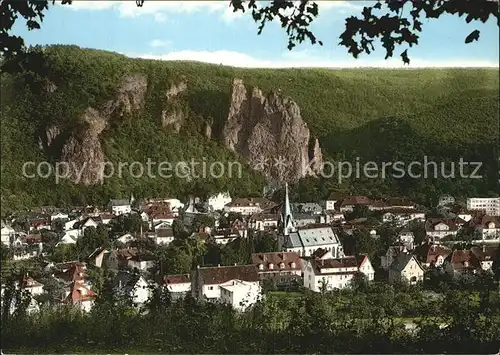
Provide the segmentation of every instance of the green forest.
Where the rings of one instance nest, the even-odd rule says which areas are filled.
[[[105,180],[103,184],[87,187],[64,182],[56,186],[51,178],[28,179],[21,175],[24,162],[58,161],[60,152],[41,148],[40,133],[55,125],[68,134],[82,130],[81,114],[89,107],[98,108],[115,95],[125,76],[139,74],[147,77],[147,89],[144,107],[131,115],[114,119],[100,136],[108,161],[187,161],[194,159],[213,161],[232,161],[238,158],[223,146],[219,138],[228,114],[233,78],[242,78],[248,88],[257,87],[265,92],[278,91],[296,101],[313,137],[319,138],[326,161],[341,161],[422,161],[424,156],[437,162],[458,162],[461,157],[466,161],[482,163],[480,179],[431,178],[427,179],[402,178],[366,179],[351,178],[339,183],[337,179],[307,178],[292,187],[293,199],[310,200],[324,199],[331,190],[346,191],[375,197],[405,195],[423,203],[433,203],[442,192],[457,196],[490,195],[499,189],[497,161],[499,140],[498,131],[499,78],[495,69],[425,69],[403,70],[373,69],[244,69],[192,62],[159,61],[128,58],[119,54],[74,46],[32,47],[21,64],[22,70],[2,74],[1,87],[2,112],[1,125],[1,183],[2,213],[38,205],[62,206],[106,203],[109,198],[129,197],[132,192],[137,197],[204,195],[228,189],[234,196],[260,195],[266,183],[263,176],[244,164],[242,177],[237,179],[226,177],[188,181],[178,178],[165,179],[116,177]],[[160,114],[163,109],[181,110],[187,118],[179,133],[162,127]],[[178,98],[170,101],[165,100],[166,89],[184,80],[189,88]],[[212,126],[212,136],[208,139],[204,133],[207,124]],[[46,90],[53,85],[57,90]]]

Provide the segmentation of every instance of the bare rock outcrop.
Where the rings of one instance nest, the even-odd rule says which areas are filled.
[[[310,132],[300,113],[300,109],[294,101],[277,93],[271,93],[265,96],[260,89],[256,88],[249,92],[241,79],[234,79],[233,88],[228,118],[223,130],[223,138],[225,146],[245,158],[251,166],[264,172],[266,176],[273,180],[293,182],[311,173],[321,165],[322,155],[318,140],[314,141],[314,146],[311,152],[309,150]]]
[[[171,86],[169,90],[166,92],[165,96],[168,107],[162,111],[161,116],[161,123],[163,128],[169,128],[178,134],[186,118],[185,115],[185,111],[180,107],[171,104],[177,97],[187,89],[187,84],[184,80],[179,83]]]
[[[147,78],[141,75],[125,77],[116,94],[114,99],[108,101],[99,109],[88,107],[83,114],[82,119],[85,128],[76,131],[69,137],[62,147],[61,156],[61,161],[68,163],[69,169],[67,177],[73,182],[88,185],[92,185],[102,181],[106,158],[104,152],[100,139],[100,135],[108,126],[110,120],[115,117],[120,117],[131,114],[135,111],[141,109],[144,104],[147,87]]]

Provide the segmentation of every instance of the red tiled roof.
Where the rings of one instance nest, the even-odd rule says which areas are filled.
[[[324,269],[329,269],[348,268],[357,267],[358,263],[355,257],[344,257],[346,258],[326,259],[312,259],[313,267],[315,267],[319,270]]]
[[[437,218],[428,218],[425,224],[425,230],[431,232],[435,231],[435,228],[437,224],[443,223],[447,225],[448,225],[449,229],[450,232],[457,231],[458,227],[455,221],[456,220],[451,219]]]
[[[480,269],[480,264],[478,259],[471,250],[454,250],[446,259],[451,265],[454,270],[458,271],[470,269]]]
[[[497,259],[500,255],[499,254],[499,247],[497,246],[475,246],[471,248],[472,253],[481,261],[493,261]]]
[[[367,205],[371,203],[370,199],[368,197],[364,196],[348,196],[350,197],[346,197],[341,203],[341,206],[362,205]]]
[[[70,291],[69,295],[65,298],[65,303],[71,304],[75,304],[83,302],[88,301],[94,300],[97,295],[96,293],[79,282],[73,282],[69,287]]]
[[[441,245],[432,244],[426,243],[416,248],[415,253],[419,260],[425,263],[430,264],[434,264],[439,256],[442,256],[444,260],[451,253],[451,249]]]
[[[251,257],[252,257],[252,263],[256,265],[263,265],[263,269],[260,269],[260,271],[273,271],[282,270],[286,271],[297,270],[301,270],[302,261],[299,254],[295,252],[270,252],[266,253],[253,253]],[[269,268],[270,264],[273,264],[273,269]],[[291,266],[294,264],[294,267]]]
[[[213,267],[199,268],[196,270],[204,284],[221,284],[236,279],[244,281],[259,281],[259,277],[255,265],[245,265],[241,266],[229,266]]]
[[[169,285],[170,284],[190,283],[191,281],[191,275],[189,274],[177,274],[175,275],[168,275],[164,276],[163,280],[165,284]]]

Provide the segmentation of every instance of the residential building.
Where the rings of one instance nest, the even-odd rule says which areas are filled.
[[[219,229],[213,233],[212,237],[215,243],[219,245],[225,245],[235,240],[240,237],[240,234],[236,231],[231,230],[233,229],[227,229],[221,230]]]
[[[500,239],[500,216],[494,216],[484,215],[479,217],[475,228],[483,240],[495,240]]]
[[[351,212],[353,211],[355,206],[367,206],[369,209],[371,206],[371,201],[368,197],[364,196],[348,196],[337,203],[339,208],[340,212],[344,213],[347,212]]]
[[[1,243],[8,247],[10,246],[11,240],[14,236],[16,233],[15,231],[11,226],[5,225],[2,222],[1,233]]]
[[[396,257],[391,265],[389,269],[389,282],[394,282],[403,281],[408,282],[411,286],[419,282],[423,281],[424,275],[424,271],[422,267],[415,256],[406,252],[400,252]]]
[[[437,218],[430,218],[426,220],[425,225],[426,235],[430,241],[436,241],[448,236],[452,236],[453,237],[457,235],[458,230],[458,226],[455,220],[451,219]]]
[[[86,312],[90,311],[94,303],[97,294],[88,287],[79,281],[73,281],[69,286],[64,289],[65,295],[63,303],[79,307]]]
[[[456,278],[463,278],[470,279],[475,277],[475,274],[482,270],[481,263],[476,255],[470,250],[455,250],[445,259],[444,264],[445,271],[451,275]]]
[[[123,199],[111,199],[109,205],[111,214],[118,215],[127,214],[131,212],[131,204],[129,200]]]
[[[320,218],[320,216],[318,215],[299,213],[301,214],[295,214],[294,216],[295,224],[297,228],[304,227],[314,224],[316,224]]]
[[[59,212],[58,213],[52,214],[50,218],[52,220],[50,221],[61,220],[67,220],[68,218],[68,214]]]
[[[238,266],[201,267],[197,267],[193,272],[192,281],[193,279],[192,290],[193,296],[198,299],[203,299],[212,302],[230,302],[235,309],[241,309],[243,303],[247,307],[259,300],[261,296],[261,291],[260,280],[255,265],[250,265]],[[234,286],[228,288],[225,286]]]
[[[232,199],[228,191],[224,193],[220,193],[216,195],[211,196],[208,200],[208,204],[211,208],[213,211],[224,210],[224,206],[225,206],[230,203],[231,203]]]
[[[255,214],[264,212],[269,210],[275,207],[275,203],[265,198],[238,198],[229,203],[224,206],[224,211],[227,212],[239,213],[245,216],[249,216]]]
[[[118,272],[113,281],[114,283],[114,291],[118,294],[128,298],[137,306],[141,306],[145,304],[151,296],[152,292],[150,285],[143,276],[123,271]]]
[[[156,229],[155,239],[155,243],[159,245],[163,245],[167,246],[174,241],[174,235],[173,230],[171,226],[163,226],[163,227]]]
[[[447,246],[430,243],[426,243],[417,247],[414,252],[418,260],[423,267],[443,267],[444,261],[452,251]]]
[[[275,214],[269,214],[257,213],[250,217],[248,226],[252,229],[262,231],[269,229],[275,229],[278,227],[279,215]]]
[[[191,274],[178,274],[176,275],[166,275],[163,279],[163,283],[166,287],[171,296],[172,300],[183,298],[191,292],[192,283]]]
[[[453,196],[447,195],[442,195],[439,200],[438,205],[438,206],[442,206],[455,204],[455,199]]]
[[[315,292],[328,291],[335,289],[342,289],[348,287],[356,274],[360,272],[367,272],[367,278],[373,281],[374,271],[366,255],[359,258],[352,256],[342,258],[322,259],[310,258],[305,260],[304,277],[304,286],[309,289]]]
[[[325,203],[325,207],[326,211],[331,211],[338,210],[337,205],[337,203],[343,199],[341,195],[340,194],[336,192],[332,192],[327,199]]]
[[[396,245],[390,246],[386,252],[386,254],[381,256],[381,266],[384,270],[388,270],[398,255],[403,252],[407,253],[407,249],[404,245],[400,244],[401,245]]]
[[[491,270],[494,262],[496,260],[500,257],[499,252],[499,246],[487,246],[483,244],[482,246],[475,246],[471,248],[471,252],[475,255],[480,264],[481,269],[485,271]]]
[[[72,230],[67,230],[56,245],[56,248],[58,245],[65,244],[76,244],[77,239],[82,235],[82,231],[79,229],[74,229]]]
[[[500,216],[500,197],[493,198],[467,198],[467,210],[472,211],[477,210],[482,211],[491,216]]]
[[[407,250],[413,250],[414,248],[414,233],[410,230],[406,228],[403,228],[398,234],[398,240],[401,244],[405,246]]]
[[[286,286],[299,281],[301,278],[303,264],[299,254],[295,252],[270,252],[266,253],[252,253],[252,263],[257,267],[259,278],[262,280],[271,279],[275,281],[278,286]]]
[[[27,291],[32,295],[30,296],[35,296],[40,295],[44,293],[43,289],[44,285],[31,277],[27,276],[25,276],[23,280],[20,288],[23,290]]]
[[[321,206],[317,203],[313,202],[308,202],[310,203],[296,203],[292,205],[292,211],[295,213],[302,214],[317,215],[321,215],[323,212],[323,207]]]
[[[220,296],[221,303],[225,303],[230,305],[238,311],[244,311],[262,299],[262,289],[259,283],[245,281],[239,280],[234,280],[229,284],[225,284],[220,286],[220,290],[221,298]]]
[[[425,213],[416,211],[418,210],[406,208],[405,209],[401,208],[393,208],[385,211],[382,216],[382,223],[388,223],[392,222],[397,225],[402,226],[412,221],[425,221]]]

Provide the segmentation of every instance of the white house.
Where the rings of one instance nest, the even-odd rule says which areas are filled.
[[[64,303],[70,305],[78,307],[87,312],[90,311],[94,303],[97,294],[93,291],[81,281],[73,281],[65,290],[65,294]]]
[[[60,240],[56,245],[57,246],[61,244],[76,244],[77,239],[82,235],[82,231],[79,229],[74,229],[72,230],[67,230]]]
[[[225,284],[220,286],[221,302],[231,305],[235,309],[239,311],[244,311],[262,299],[262,289],[260,283],[243,281],[239,280],[234,280],[229,284]]]
[[[444,237],[449,236],[456,236],[458,231],[458,227],[455,221],[451,219],[433,218],[428,218],[425,223],[425,228],[427,237],[431,240],[438,240]]]
[[[224,210],[224,206],[232,201],[232,199],[230,196],[229,192],[224,192],[226,193],[220,193],[216,195],[212,196],[208,199],[208,205],[215,211],[220,210]]]
[[[69,218],[68,214],[62,213],[61,212],[51,215],[51,221],[60,220],[65,220]]]
[[[245,265],[243,266],[238,266],[198,267],[193,273],[192,293],[195,298],[207,300],[211,302],[229,302],[237,309],[242,309],[242,303],[247,307],[256,302],[260,297],[261,290],[260,286],[260,282],[255,265]],[[234,287],[223,288],[227,286],[232,286]]]
[[[168,275],[163,278],[164,285],[166,286],[168,291],[173,299],[183,298],[183,297],[191,292],[192,282],[190,274],[179,274],[175,275]]]
[[[173,233],[173,229],[169,226],[164,226],[164,227],[156,229],[155,236],[154,235],[155,242],[156,244],[161,245],[168,245],[173,242],[175,238]]]
[[[243,215],[248,216],[265,211],[275,206],[274,203],[265,198],[239,198],[227,203],[224,207],[224,211],[227,212],[239,213]]]
[[[338,194],[334,192],[330,194],[326,201],[325,208],[328,211],[334,211],[336,208],[336,204],[343,199],[342,198],[339,194]]]
[[[438,205],[439,206],[443,206],[456,203],[455,202],[455,198],[453,196],[447,195],[442,195],[439,200]]]
[[[224,231],[225,232],[217,232],[213,234],[213,238],[216,244],[221,245],[225,245],[235,240],[239,237],[240,237],[240,234],[232,232],[228,232]]]
[[[114,283],[114,289],[116,293],[129,297],[136,306],[140,306],[145,304],[151,296],[151,289],[150,285],[143,276],[131,274],[131,273],[121,271],[115,276]]]
[[[494,216],[500,216],[500,197],[493,198],[467,198],[467,210],[471,211],[476,210],[484,211],[487,215]]]
[[[431,266],[438,267],[443,266],[444,261],[449,254],[451,253],[451,249],[443,245],[439,245],[426,243],[415,248],[414,252],[422,266],[427,267]]]
[[[111,213],[115,215],[127,214],[131,212],[131,205],[129,200],[120,200],[112,199],[109,204]]]
[[[31,296],[35,296],[40,295],[44,293],[43,289],[44,285],[34,279],[30,277],[25,277],[22,282],[21,289],[24,290],[28,291],[31,295]]]
[[[389,269],[389,282],[405,281],[412,285],[422,281],[424,276],[424,271],[422,267],[415,256],[406,252],[402,252],[397,255],[395,259],[392,263]]]
[[[373,281],[374,279],[375,271],[367,255],[357,255],[356,258],[358,265],[358,271],[366,276],[367,280],[369,281]]]
[[[398,233],[398,238],[399,242],[403,244],[408,250],[413,250],[414,246],[414,234],[412,231],[405,228]]]
[[[392,222],[397,224],[401,226],[415,220],[418,221],[425,221],[425,213],[416,211],[415,209],[393,209],[386,212],[382,215],[382,222],[385,223]]]
[[[476,229],[481,236],[483,240],[489,239],[493,240],[496,239],[500,239],[500,217],[484,215],[481,218],[480,222],[476,225]]]
[[[304,287],[305,287],[315,292],[328,291],[335,289],[342,289],[350,286],[350,282],[358,272],[366,272],[367,279],[373,280],[374,274],[374,270],[367,256],[362,256],[359,261],[353,255],[348,257],[331,259],[318,259],[312,258],[305,261],[304,278]]]
[[[252,215],[249,220],[248,225],[248,227],[252,229],[257,230],[263,231],[267,229],[273,229],[277,228],[278,225],[279,215],[275,214],[267,214],[257,213],[259,214]]]
[[[481,246],[475,246],[471,248],[471,251],[479,262],[481,267],[485,271],[490,270],[493,265],[494,261],[498,258],[498,252],[499,250],[497,246],[489,246],[483,245]]]
[[[76,223],[79,222],[79,219],[73,219],[64,223],[64,227],[65,231],[73,230]]]
[[[154,213],[149,217],[153,224],[154,225],[161,223],[166,223],[170,225],[172,225],[176,217],[175,217],[173,213],[167,213],[162,212],[158,213]]]
[[[150,202],[157,202],[168,203],[174,216],[178,216],[180,212],[184,209],[184,205],[179,199],[171,198],[166,198],[162,199],[157,199],[153,201],[151,199]]]
[[[9,246],[10,246],[10,242],[12,237],[14,237],[15,233],[15,231],[12,227],[5,225],[2,224],[1,231],[1,241],[4,245]]]
[[[127,266],[132,269],[137,269],[141,271],[147,271],[155,266],[156,263],[154,257],[151,255],[146,254],[146,255],[137,254],[133,256],[127,261]]]
[[[107,213],[103,213],[99,215],[99,216],[102,222],[102,224],[106,225],[110,223],[110,222],[114,217],[114,215],[112,214]]]
[[[123,235],[116,239],[119,241],[119,242],[125,244],[136,240],[136,238],[130,234],[129,235],[128,233]]]

